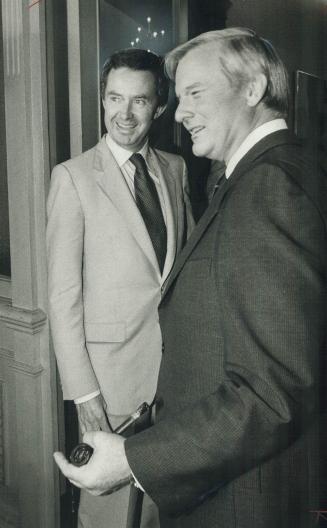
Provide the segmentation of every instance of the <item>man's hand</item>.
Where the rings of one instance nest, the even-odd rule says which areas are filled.
[[[105,403],[102,396],[99,395],[85,402],[76,405],[78,416],[79,423],[82,435],[88,431],[96,431],[100,430],[105,431],[110,431],[110,429],[105,411]]]
[[[76,467],[68,462],[62,453],[58,452],[54,453],[54,457],[57,464],[64,475],[76,486],[84,489],[93,495],[100,495],[112,493],[130,482],[131,472],[125,453],[124,444],[124,439],[119,435],[96,431],[98,432],[88,432],[83,437],[83,441],[93,447],[94,452],[90,460],[87,465],[80,467]]]

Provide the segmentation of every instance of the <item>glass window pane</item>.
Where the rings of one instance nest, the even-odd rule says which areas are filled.
[[[144,49],[149,49],[158,54],[164,54],[172,48],[172,1],[152,0],[153,1],[146,0],[141,3],[134,0],[100,0],[99,20],[100,26],[100,64],[103,64],[107,57],[117,50],[129,47],[136,47]]]

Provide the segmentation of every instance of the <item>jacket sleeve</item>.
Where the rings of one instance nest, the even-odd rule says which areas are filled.
[[[224,379],[214,392],[183,408],[181,413],[164,418],[148,430],[126,440],[126,452],[133,473],[161,510],[173,515],[193,508],[226,484],[273,457],[286,448],[308,428],[319,412],[319,368],[325,345],[326,267],[326,236],[324,219],[310,198],[290,177],[277,167],[268,165],[258,167],[247,174],[230,190],[220,210],[219,226],[214,223],[216,240],[212,269],[217,295],[216,309],[224,343]],[[164,309],[169,310],[174,292]],[[204,357],[199,349],[198,358]]]
[[[74,399],[96,391],[99,387],[91,365],[85,342],[82,282],[83,254],[84,216],[80,200],[72,178],[67,168],[63,165],[59,165],[53,170],[47,206],[48,217],[47,236],[49,316],[55,353],[57,360],[63,391],[64,399]]]

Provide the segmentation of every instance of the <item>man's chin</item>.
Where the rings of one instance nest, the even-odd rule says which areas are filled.
[[[206,157],[205,150],[204,148],[200,148],[202,147],[198,144],[197,143],[193,143],[192,147],[192,151],[195,156],[200,157]]]
[[[132,137],[123,134],[121,135],[117,135],[114,137],[113,138],[116,143],[122,147],[128,149],[133,146],[135,142]]]
[[[116,135],[117,141],[120,141],[118,142],[129,144],[134,142],[133,139],[133,137],[129,134],[125,133],[121,133]]]
[[[112,138],[117,144],[126,149],[129,150],[137,151],[138,150],[143,146],[145,142],[145,138],[137,136],[125,134],[115,134]]]

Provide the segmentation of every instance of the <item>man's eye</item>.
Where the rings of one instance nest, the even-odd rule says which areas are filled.
[[[145,100],[143,99],[135,99],[134,103],[135,101],[135,105],[136,104],[139,106],[144,106],[145,104]]]
[[[120,97],[119,96],[111,95],[108,97],[109,101],[115,102],[119,102],[120,101]]]

